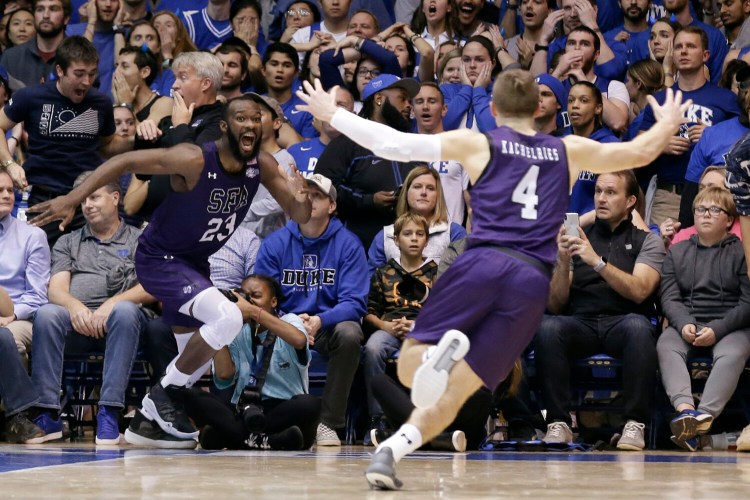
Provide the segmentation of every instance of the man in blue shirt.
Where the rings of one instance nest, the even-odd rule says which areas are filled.
[[[322,398],[322,411],[316,439],[317,446],[341,446],[335,429],[344,427],[348,396],[359,361],[363,334],[360,322],[366,311],[369,282],[365,252],[358,238],[345,227],[333,214],[336,210],[337,191],[328,178],[318,173],[308,180],[312,209],[309,221],[301,225],[292,220],[284,227],[268,236],[261,245],[254,272],[270,276],[281,283],[284,298],[280,306],[281,310],[298,315],[303,321],[309,337],[313,342],[313,349],[329,357],[326,381]]]
[[[595,61],[594,71],[597,75],[610,80],[624,80],[627,62],[625,45],[613,38],[605,37],[597,22],[597,6],[593,4],[591,0],[562,0],[563,21],[564,33],[556,38],[556,33],[549,29],[549,25],[545,26],[541,37],[543,41],[536,45],[536,51],[530,71],[535,74],[545,73],[551,65],[552,57],[557,53],[566,49],[569,35],[576,27],[585,26],[595,32],[599,40],[599,54]],[[546,53],[546,62],[544,57]]]
[[[648,43],[650,35],[650,28],[648,22],[648,16],[650,0],[620,0],[620,5],[624,18],[624,23],[604,33],[604,37],[608,39],[613,39],[618,41],[624,43],[627,48],[627,62],[628,66],[637,61],[650,58]]]
[[[692,151],[685,176],[685,188],[682,196],[680,210],[680,221],[693,222],[693,216],[692,203],[699,190],[698,184],[705,169],[712,165],[726,165],[726,158],[733,145],[741,138],[750,131],[750,125],[745,104],[747,91],[750,87],[750,68],[742,68],[734,77],[738,83],[738,91],[737,102],[740,108],[745,110],[745,113],[741,113],[735,118],[729,119],[706,129]]]
[[[83,36],[94,44],[99,55],[98,76],[99,85],[98,90],[107,95],[111,94],[112,81],[115,65],[115,30],[114,21],[120,8],[120,0],[90,0],[87,4],[87,11],[88,17],[87,22],[68,25],[65,36]]]
[[[0,284],[9,295],[14,305],[13,315],[0,316],[0,336],[10,335],[14,341],[24,363],[31,348],[32,332],[31,320],[38,308],[47,303],[47,289],[50,273],[50,251],[45,233],[40,229],[17,220],[10,215],[14,199],[13,184],[9,175],[0,169],[0,254],[2,258],[0,265]]]
[[[312,117],[309,113],[297,110],[295,105],[304,104],[292,91],[293,85],[299,73],[299,59],[295,50],[290,44],[278,42],[269,45],[263,57],[263,72],[268,88],[268,96],[277,100],[293,128],[303,138],[316,138],[319,134],[312,124]]]
[[[688,0],[664,0],[664,5],[668,13],[675,16],[678,23],[683,27],[694,26],[702,29],[707,35],[708,39],[708,43],[706,48],[709,52],[710,56],[704,63],[708,66],[710,74],[710,81],[715,84],[719,83],[721,76],[723,63],[728,51],[727,41],[721,31],[714,27],[700,21],[694,18],[691,13]]]
[[[297,168],[304,177],[309,179],[313,176],[316,164],[328,144],[341,134],[328,123],[314,119],[312,123],[315,128],[320,132],[320,136],[293,145],[287,148],[289,153],[293,156]],[[354,103],[353,96],[347,89],[340,87],[337,92],[337,105],[351,112],[353,111]]]
[[[181,16],[191,38],[199,50],[210,50],[221,44],[225,40],[232,36],[233,30],[230,21],[230,12],[231,2],[228,0],[211,0],[206,7],[199,10],[184,10]]]
[[[694,146],[700,139],[706,128],[717,124],[740,114],[736,96],[729,90],[720,88],[707,80],[703,68],[710,55],[708,48],[708,36],[700,27],[688,26],[676,33],[674,40],[674,62],[679,75],[679,81],[671,88],[682,91],[684,99],[691,99],[692,103],[686,114],[687,122],[682,125],[678,134],[674,136],[662,154],[651,165],[647,172],[657,174],[657,187],[654,197],[650,223],[659,225],[668,217],[674,219],[679,218],[680,208],[680,201],[684,188],[685,173]],[[648,106],[645,111],[640,131],[648,130],[655,122],[652,108]],[[665,90],[655,95],[657,102],[664,102]],[[684,227],[689,227],[690,221],[680,220]]]

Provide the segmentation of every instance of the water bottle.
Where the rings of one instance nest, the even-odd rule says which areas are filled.
[[[26,213],[29,207],[29,203],[28,202],[30,193],[29,189],[22,191],[22,196],[17,209],[16,216],[17,220],[24,222],[27,222],[27,217]]]
[[[701,436],[701,448],[705,450],[736,450],[737,445],[736,443],[740,433],[720,433],[722,434],[707,435]]]

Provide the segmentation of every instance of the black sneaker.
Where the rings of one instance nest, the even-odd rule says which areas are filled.
[[[403,484],[395,475],[395,462],[391,448],[387,447],[383,447],[372,456],[371,462],[365,473],[366,480],[369,484],[371,489],[388,490],[396,490],[401,488]]]
[[[126,441],[131,444],[141,446],[172,449],[194,449],[197,444],[197,440],[190,438],[179,438],[171,435],[162,430],[156,422],[147,418],[141,411],[136,411],[130,425],[124,435]]]
[[[4,430],[5,434],[5,441],[9,443],[24,443],[29,440],[41,438],[45,436],[45,432],[28,418],[25,412],[20,412],[10,417],[6,422]]]
[[[303,446],[303,435],[298,426],[292,426],[284,430],[273,434],[254,433],[250,433],[245,443],[250,449],[268,449],[284,451],[290,451],[301,450]]]
[[[392,435],[394,431],[386,417],[382,416],[378,417],[372,417],[371,422],[371,428],[366,434],[363,440],[363,446],[373,446],[377,447],[380,443]]]
[[[158,382],[144,398],[142,404],[142,411],[150,420],[154,420],[163,431],[175,437],[183,439],[198,439],[199,432],[190,421],[185,411],[181,395],[182,388],[171,386],[165,388]]]

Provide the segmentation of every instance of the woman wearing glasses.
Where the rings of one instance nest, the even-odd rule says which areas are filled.
[[[732,395],[750,354],[750,285],[742,244],[738,237],[728,231],[738,215],[731,194],[719,187],[709,187],[699,192],[693,203],[696,234],[688,240],[672,245],[663,263],[661,287],[661,304],[669,326],[659,337],[657,349],[662,380],[671,403],[679,414],[671,421],[672,441],[684,449],[695,451],[700,447],[699,435],[709,432],[713,420],[717,418]],[[697,409],[692,394],[690,373],[685,361],[698,356],[711,356],[714,362]]]
[[[282,34],[280,41],[286,43],[290,43],[294,34],[301,28],[307,27],[320,22],[320,14],[317,8],[313,3],[305,1],[299,1],[291,4],[285,14],[284,18],[286,27]]]
[[[349,89],[355,99],[355,113],[361,109],[361,95],[364,88],[369,81],[383,73],[395,75],[399,77],[403,76],[398,58],[394,53],[382,47],[376,42],[353,35],[345,37],[335,48],[321,52],[319,61],[321,82],[324,88],[328,89],[336,85],[342,86]],[[353,77],[351,82],[346,81],[339,70],[339,66],[356,60]]]

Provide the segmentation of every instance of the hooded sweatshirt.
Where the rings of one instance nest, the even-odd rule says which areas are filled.
[[[714,330],[717,341],[727,334],[750,326],[750,282],[741,242],[735,235],[731,234],[710,248],[700,244],[696,235],[671,247],[663,263],[661,286],[661,297],[662,307],[669,322],[679,333],[686,324],[706,325]]]
[[[337,218],[332,218],[323,234],[317,238],[307,238],[302,235],[298,224],[291,221],[284,227],[269,235],[262,243],[256,261],[255,272],[271,276],[281,284],[284,299],[280,308],[287,313],[316,315],[320,317],[322,324],[321,329],[326,330],[343,321],[360,321],[366,311],[369,284],[367,264],[364,249],[358,238],[345,228]]]

